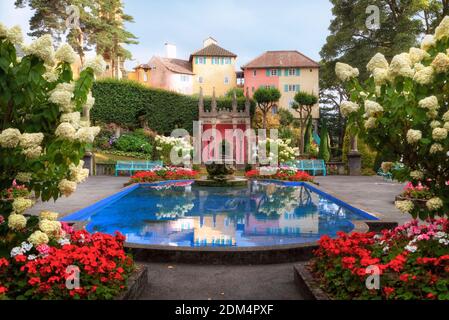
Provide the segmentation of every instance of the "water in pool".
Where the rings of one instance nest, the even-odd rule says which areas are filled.
[[[113,234],[117,230],[126,236],[128,242],[139,244],[190,247],[249,247],[294,244],[316,241],[324,234],[335,236],[338,231],[350,232],[354,227],[350,220],[362,220],[367,218],[338,205],[303,186],[292,187],[279,184],[256,182],[249,183],[248,188],[241,189],[196,187],[190,182],[176,182],[163,185],[149,185],[141,186],[120,199],[92,213],[87,217],[88,223],[87,230]]]

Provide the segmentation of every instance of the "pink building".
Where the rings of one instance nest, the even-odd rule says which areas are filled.
[[[278,89],[282,94],[278,107],[287,109],[296,116],[299,115],[291,108],[294,101],[294,97],[298,91],[303,91],[319,95],[319,64],[301,53],[297,51],[268,51],[251,61],[242,67],[244,74],[244,88],[249,92],[251,97],[258,88],[263,87],[273,87]],[[314,119],[319,119],[319,104],[314,109],[312,115]]]

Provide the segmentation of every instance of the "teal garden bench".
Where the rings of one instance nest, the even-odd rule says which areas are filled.
[[[325,161],[323,160],[298,160],[291,162],[285,164],[291,167],[294,167],[299,170],[310,173],[314,176],[321,172],[323,176],[327,176],[327,171]]]
[[[118,176],[120,171],[126,171],[130,173],[131,176],[133,172],[144,171],[149,171],[157,167],[162,167],[164,162],[160,161],[119,161],[116,163],[115,172],[115,176]]]

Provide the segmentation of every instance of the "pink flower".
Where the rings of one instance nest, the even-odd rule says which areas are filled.
[[[61,224],[62,228],[62,230],[66,232],[66,233],[70,235],[74,233],[74,228],[68,225],[66,222],[62,222]]]
[[[40,254],[44,255],[44,256],[49,254],[50,250],[50,247],[49,246],[45,244],[40,244],[42,245],[37,246],[36,249]]]
[[[4,217],[1,215],[0,216],[0,225],[4,223],[5,221]]]

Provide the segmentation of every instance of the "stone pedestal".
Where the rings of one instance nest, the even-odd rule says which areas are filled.
[[[95,155],[91,152],[86,152],[86,153],[83,159],[84,163],[84,168],[89,169],[89,174],[90,176],[94,175],[95,157]]]
[[[347,155],[348,161],[349,175],[352,176],[360,176],[362,167],[361,164],[361,154],[357,151],[352,151]]]

